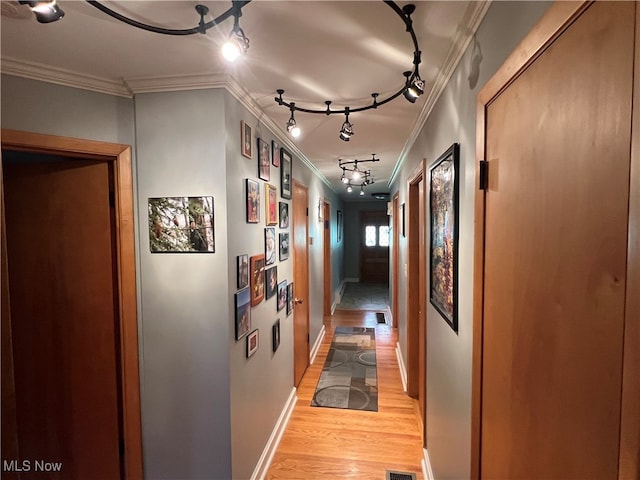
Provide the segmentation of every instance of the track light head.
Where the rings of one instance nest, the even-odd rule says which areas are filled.
[[[239,17],[242,15],[241,8],[234,3],[234,26],[222,48],[222,53],[225,59],[230,62],[234,62],[239,57],[246,54],[249,48],[250,41],[239,26]]]
[[[356,168],[352,174],[352,180],[357,181],[362,177],[361,172]]]
[[[18,1],[22,5],[28,5],[39,23],[49,23],[57,21],[64,17],[64,11],[60,9],[55,0],[51,0],[49,1]]]
[[[347,192],[350,193],[354,190],[353,189],[351,185],[349,183],[347,187]]]
[[[416,73],[408,83],[403,93],[405,97],[409,102],[414,103],[420,95],[421,96],[424,92],[425,82],[420,78],[419,74]]]
[[[291,116],[286,125],[287,130],[292,137],[297,138],[301,135],[301,130],[299,126],[297,126],[294,116],[295,103],[291,103]]]
[[[365,195],[364,186],[361,186],[361,188],[359,194],[360,196],[364,196]]]

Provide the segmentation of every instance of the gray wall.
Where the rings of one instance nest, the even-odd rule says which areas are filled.
[[[143,389],[142,393],[144,464],[146,478],[161,479],[190,478],[229,479],[231,474],[229,374],[229,342],[232,316],[229,307],[230,290],[227,280],[228,265],[225,158],[224,92],[220,90],[199,90],[193,91],[136,95],[137,168],[138,172],[137,194],[139,205],[141,309]],[[147,198],[166,196],[214,196],[215,254],[151,254],[149,250]]]
[[[392,192],[399,192],[399,204],[407,202],[407,181],[411,172],[424,157],[431,164],[454,142],[460,143],[460,228],[459,251],[459,331],[457,336],[429,303],[427,313],[427,439],[429,456],[435,479],[455,479],[468,478],[470,473],[472,334],[473,268],[473,237],[475,174],[476,95],[546,10],[549,2],[493,2],[476,35],[481,49],[482,58],[477,86],[471,87],[469,81],[473,44],[468,48],[412,148],[402,169],[392,186]],[[401,273],[399,281],[399,315],[400,319],[399,340],[406,365],[406,303],[401,299],[406,299],[407,291],[406,280]],[[400,272],[407,261],[407,238],[400,237]]]
[[[357,279],[360,275],[360,253],[361,239],[360,212],[365,211],[381,211],[386,213],[387,209],[387,201],[364,201],[362,202],[345,202],[344,223],[344,249],[345,253],[344,260],[345,279]]]

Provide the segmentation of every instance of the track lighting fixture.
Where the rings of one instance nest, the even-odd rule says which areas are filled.
[[[231,62],[233,62],[239,57],[246,54],[248,50],[250,41],[239,26],[239,18],[242,14],[240,5],[238,6],[237,2],[233,2],[234,14],[233,12],[234,20],[234,25],[228,39],[222,47],[222,52],[225,59]]]
[[[24,5],[28,5],[39,23],[49,23],[57,21],[64,17],[64,12],[57,4],[56,0],[49,1],[19,1],[19,4]]]
[[[295,138],[299,137],[301,133],[301,130],[299,126],[297,126],[294,116],[295,103],[292,103],[291,110],[291,116],[287,123],[286,127],[291,136]]]
[[[279,89],[275,92],[279,94],[274,100],[279,105],[306,113],[331,115],[336,114],[346,114],[346,119],[340,130],[339,138],[344,141],[349,141],[354,134],[353,127],[348,118],[349,113],[360,112],[376,108],[389,102],[402,95],[413,104],[424,91],[425,83],[420,77],[418,67],[421,62],[421,55],[411,17],[416,7],[412,4],[408,4],[401,8],[393,1],[385,0],[385,4],[389,6],[402,19],[406,31],[411,37],[414,48],[413,70],[403,73],[406,79],[400,89],[382,100],[378,100],[379,93],[370,93],[373,100],[370,104],[354,108],[346,107],[342,109],[331,109],[332,100],[325,100],[326,109],[319,109],[298,107],[292,102],[288,102],[283,99],[284,89]]]
[[[358,166],[358,164],[381,161],[380,159],[375,157],[375,154],[372,154],[372,158],[365,160],[356,160],[344,161],[339,158],[339,167],[342,171],[341,181],[347,185],[347,192],[351,194],[354,186],[359,186],[360,190],[359,195],[364,195],[365,193],[364,188],[369,185],[375,183],[372,178],[372,174],[370,170],[361,170]]]

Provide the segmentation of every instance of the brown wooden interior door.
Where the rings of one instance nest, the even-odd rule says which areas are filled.
[[[629,180],[634,18],[634,3],[595,2],[553,44],[488,106],[486,115],[489,186],[486,196],[481,435],[481,477],[489,479],[617,479],[619,439]]]
[[[388,227],[389,221],[386,211],[362,211],[360,216],[361,232],[360,259],[360,283],[371,283],[388,284],[389,278],[389,235],[380,235],[381,231],[380,227]],[[367,227],[375,235],[367,237]]]
[[[110,172],[108,164],[103,162],[56,159],[15,163],[7,160],[3,151],[4,190],[6,211],[7,251],[17,415],[17,434],[21,460],[30,460],[29,470],[22,473],[22,479],[44,478],[38,467],[58,468],[36,464],[36,460],[60,464],[60,472],[47,471],[46,478],[83,479],[120,479],[120,406],[118,389],[117,344],[118,339],[113,255],[114,249],[112,225],[113,216],[109,203]]]
[[[294,294],[295,298],[293,315],[294,321],[294,385],[298,386],[309,364],[309,341],[308,270],[308,189],[294,181],[293,188],[293,244]]]
[[[407,307],[408,337],[407,393],[418,400],[418,411],[423,439],[423,445],[426,446],[426,303],[426,295],[425,272],[426,268],[425,231],[425,193],[423,168],[421,164],[415,172],[409,185],[408,242],[409,253],[408,264],[408,303]]]

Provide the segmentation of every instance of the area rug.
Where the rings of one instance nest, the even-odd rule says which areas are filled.
[[[337,327],[312,401],[310,406],[372,411],[378,411],[377,371],[376,367],[375,328],[349,327]]]
[[[341,301],[336,306],[337,309],[345,309],[349,310],[353,309],[376,310],[386,309],[389,304],[389,289],[388,285],[380,284],[374,284],[347,282],[345,288]]]

